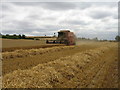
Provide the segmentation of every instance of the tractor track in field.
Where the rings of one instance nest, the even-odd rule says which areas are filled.
[[[36,62],[30,63],[26,66],[28,68],[20,68],[20,66],[15,69],[13,69],[7,65],[11,63],[5,64],[9,61],[7,59],[3,60],[4,66],[8,66],[11,70],[12,71],[8,71],[4,67],[4,70],[6,70],[4,73],[3,80],[3,87],[6,88],[17,88],[15,87],[22,88],[118,88],[118,62],[117,49],[118,49],[116,44],[110,44],[108,43],[104,45],[103,44],[99,45],[91,46],[87,46],[87,49],[85,45],[75,48],[77,47],[75,47],[71,49],[69,48],[65,48],[61,50],[56,50],[56,52],[49,52],[45,54],[42,54],[48,56],[48,59],[46,59],[47,61],[40,62],[36,64],[34,63]],[[38,58],[42,56],[38,55],[40,56],[36,55],[35,56],[31,56],[32,60],[40,60],[42,59]],[[49,55],[56,55],[50,57]],[[21,59],[19,59],[15,61],[17,62]],[[31,65],[34,64],[33,66],[28,66]],[[27,59],[26,60],[26,62],[28,62]],[[24,63],[25,61],[25,60],[23,61]],[[15,64],[18,65],[17,63]]]

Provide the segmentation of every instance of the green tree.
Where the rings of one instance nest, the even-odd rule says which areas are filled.
[[[3,37],[5,38],[9,38],[10,36],[11,35],[7,34]]]
[[[13,36],[17,36],[15,33]]]
[[[0,32],[0,38],[2,38],[2,34]]]
[[[56,33],[54,33],[53,37],[56,37]]]
[[[23,39],[27,38],[26,37],[23,33],[22,38]]]
[[[8,34],[6,34],[6,36],[11,36]]]
[[[115,38],[116,41],[120,41],[120,36],[118,34]]]
[[[21,39],[22,39],[22,37],[19,33],[18,38]]]
[[[13,36],[12,34],[12,39],[19,39],[17,35],[15,33]]]

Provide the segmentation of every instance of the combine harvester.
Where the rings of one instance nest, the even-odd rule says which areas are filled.
[[[75,41],[75,37],[74,33],[69,31],[70,30],[62,30],[58,32],[58,35],[57,40],[46,40],[46,43],[49,44],[60,44],[71,45],[75,45],[76,44]]]

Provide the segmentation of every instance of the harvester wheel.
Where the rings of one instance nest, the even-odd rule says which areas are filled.
[[[46,40],[46,44],[47,43],[50,41]]]
[[[61,45],[61,40],[60,43]]]
[[[55,43],[55,40],[52,42]]]

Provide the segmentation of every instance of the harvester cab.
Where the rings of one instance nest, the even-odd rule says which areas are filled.
[[[57,40],[46,40],[46,43],[51,44],[62,44],[71,45],[75,45],[75,37],[74,33],[69,31],[70,30],[62,30],[58,32],[58,35]]]

